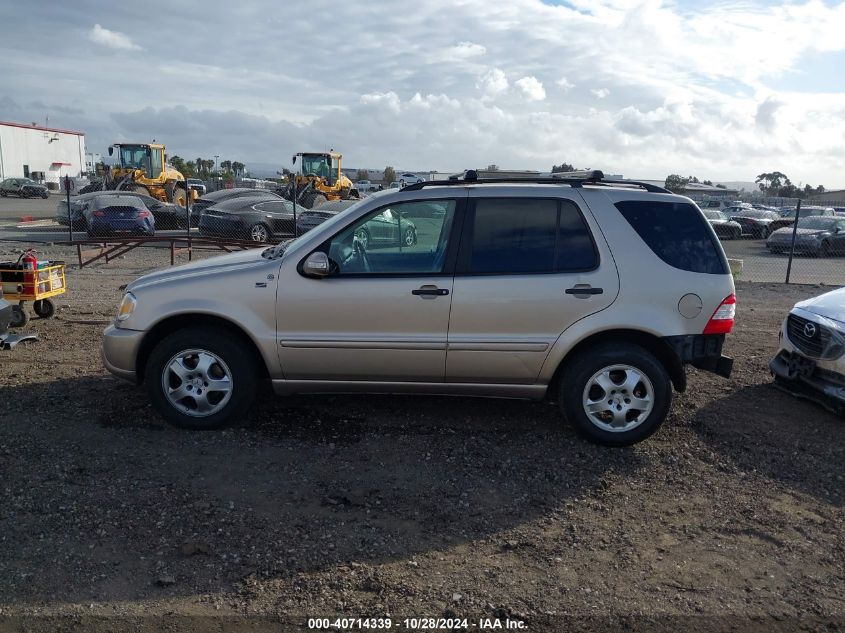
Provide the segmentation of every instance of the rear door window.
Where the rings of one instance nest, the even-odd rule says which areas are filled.
[[[598,266],[598,257],[588,229],[577,207],[569,201],[550,199],[510,199],[480,198],[475,201],[469,246],[462,258],[466,272],[480,274],[523,274],[591,270]]]
[[[693,204],[688,203],[639,200],[618,202],[614,205],[640,237],[658,257],[671,266],[691,272],[715,274],[728,274],[728,269],[724,254],[702,214]]]

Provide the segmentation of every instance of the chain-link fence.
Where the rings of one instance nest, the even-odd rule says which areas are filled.
[[[736,276],[739,280],[758,282],[784,282],[835,285],[845,284],[845,201],[831,201],[819,202],[745,195],[746,202],[741,198],[693,198],[702,209],[721,240],[726,254],[731,261]],[[796,213],[800,203],[797,226]]]

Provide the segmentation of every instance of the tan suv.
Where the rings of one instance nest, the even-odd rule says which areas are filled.
[[[646,183],[608,181],[597,170],[528,181],[478,180],[471,171],[461,180],[420,183],[371,196],[296,239],[273,247],[228,255],[145,275],[128,286],[115,321],[104,333],[103,356],[106,367],[117,376],[147,385],[153,404],[168,421],[186,428],[217,428],[248,411],[260,381],[269,378],[276,393],[375,392],[557,399],[566,418],[588,439],[613,446],[638,442],[655,432],[668,413],[674,389],[686,389],[685,363],[729,377],[732,361],[720,355],[725,335],[732,329],[735,306],[734,286],[721,245],[699,209],[688,199]]]

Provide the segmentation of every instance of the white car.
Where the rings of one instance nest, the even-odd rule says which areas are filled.
[[[774,376],[776,385],[798,395],[810,398],[839,413],[845,413],[845,287],[796,303],[783,323],[779,337],[780,349],[769,365]]]
[[[357,190],[362,193],[369,193],[382,190],[383,186],[372,182],[369,180],[358,180],[355,186]]]
[[[412,173],[407,172],[405,173],[401,173],[396,176],[396,180],[401,187],[408,185],[424,182],[424,179]]]

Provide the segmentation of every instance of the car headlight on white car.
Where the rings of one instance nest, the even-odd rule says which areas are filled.
[[[127,292],[123,297],[119,305],[116,320],[116,324],[126,321],[133,313],[137,304],[137,299],[131,292]]]

